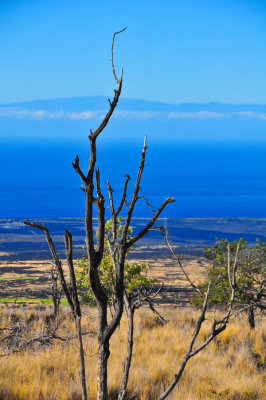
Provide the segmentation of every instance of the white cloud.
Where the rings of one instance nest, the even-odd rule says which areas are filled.
[[[64,113],[64,117],[69,119],[78,120],[85,119],[85,120],[97,117],[99,117],[104,114],[104,112],[96,111],[91,111],[87,110],[87,111],[78,112]]]
[[[266,113],[262,113],[249,111],[235,112],[215,112],[209,111],[187,112],[167,112],[145,111],[141,112],[135,111],[116,111],[115,115],[118,117],[128,119],[181,119],[191,119],[195,120],[210,119],[226,119],[234,117],[245,118],[253,118],[262,120],[266,120]]]
[[[6,108],[0,108],[0,118],[15,119],[24,119],[37,120],[50,119],[48,120],[55,119],[71,119],[75,120],[84,119],[90,119],[99,116],[103,114],[103,112],[97,111],[91,111],[73,112],[55,111],[55,112],[43,110],[31,110],[11,108],[10,109]]]
[[[239,117],[255,118],[261,120],[266,120],[266,114],[264,113],[255,112],[249,111],[244,111],[237,113]]]
[[[266,113],[255,112],[251,111],[231,112],[215,112],[209,111],[187,112],[168,112],[146,111],[121,111],[117,110],[114,114],[115,118],[144,120],[159,119],[169,120],[180,119],[191,119],[195,120],[212,119],[226,119],[234,117],[242,118],[250,118],[262,120],[266,120]],[[105,113],[104,111],[96,111],[86,110],[78,112],[53,111],[39,110],[29,110],[18,108],[0,108],[0,118],[13,119],[45,120],[56,120],[60,119],[81,120],[88,120],[94,118],[99,119],[104,117]]]
[[[133,111],[117,111],[115,116],[128,119],[168,119],[166,120],[173,119],[209,119],[226,118],[230,117],[230,113],[224,113],[204,111],[194,112],[167,112],[145,111],[141,112]]]
[[[62,112],[50,112],[42,110],[32,111],[34,110],[16,109],[0,109],[0,117],[10,119],[37,119],[35,120],[44,119],[57,119],[62,118],[63,114]]]

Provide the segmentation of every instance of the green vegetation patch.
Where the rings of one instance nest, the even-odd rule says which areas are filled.
[[[48,299],[40,299],[39,301],[43,303],[44,304],[53,304],[53,301]],[[61,305],[66,306],[68,305],[67,301],[65,300],[61,300],[60,303]]]
[[[1,298],[0,301],[2,303],[10,303],[14,302],[19,303],[26,303],[24,302],[31,303],[36,303],[49,304],[53,304],[53,301],[48,299],[34,299],[20,298],[14,299],[16,298]],[[61,305],[66,306],[68,304],[66,300],[61,300]]]
[[[36,280],[39,278],[35,277],[0,277],[0,281],[6,281],[21,280]]]

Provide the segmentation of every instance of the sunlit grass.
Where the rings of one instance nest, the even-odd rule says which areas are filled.
[[[255,330],[249,330],[246,315],[231,321],[227,329],[211,344],[189,362],[180,382],[169,399],[174,400],[196,400],[200,399],[227,400],[254,400],[266,398],[264,365],[265,361],[265,321],[259,319]],[[193,309],[170,309],[165,308],[161,310],[168,323],[162,326],[149,310],[142,310],[136,313],[134,353],[128,388],[128,399],[155,400],[173,379],[187,350],[198,313]],[[0,399],[11,400],[81,400],[79,377],[78,351],[76,341],[72,340],[69,344],[56,341],[52,346],[28,352],[15,354],[1,358],[0,369]],[[121,381],[127,336],[127,321],[123,318],[119,328],[111,341],[111,355],[109,361],[109,389],[113,399]],[[86,357],[88,394],[89,400],[95,400],[97,387],[97,344],[95,335],[84,336],[84,344]],[[85,309],[86,314],[83,319],[83,331],[96,331],[95,310]],[[60,334],[66,336],[74,333],[74,324],[70,314],[62,326]],[[42,327],[45,322],[45,313],[34,312],[35,317],[33,329]],[[204,340],[209,330],[214,315],[209,315],[198,342]],[[1,325],[9,323],[3,317]],[[30,312],[26,310],[26,318],[30,317]]]
[[[36,280],[39,278],[35,277],[24,277],[18,276],[20,277],[13,276],[15,277],[0,277],[0,281],[6,281],[21,280]]]
[[[42,299],[18,298],[1,298],[0,301],[0,303],[36,303],[49,304],[53,304],[53,301],[49,299]],[[66,306],[68,304],[66,300],[62,300],[60,301],[61,305]]]

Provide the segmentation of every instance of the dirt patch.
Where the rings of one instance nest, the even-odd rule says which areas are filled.
[[[30,261],[5,261],[1,263],[0,272],[0,298],[13,299],[11,298],[41,299],[47,299],[51,289],[51,268],[52,266],[50,262],[41,260],[37,261],[28,260]],[[66,265],[64,263],[64,269],[66,269]]]
[[[50,262],[42,260],[30,260],[26,261],[5,261],[1,263],[0,272],[0,298],[10,299],[15,298],[38,299],[47,299],[51,289],[51,269],[52,265]],[[160,294],[155,301],[161,305],[175,305],[182,306],[188,303],[194,291],[191,288],[174,260],[169,257],[161,255],[157,257],[153,255],[152,258],[145,254],[143,258],[138,258],[137,262],[144,262],[150,265],[148,275],[158,279],[157,287],[163,283],[163,288]],[[204,258],[187,255],[181,256],[183,265],[192,280],[196,283],[201,281],[204,277],[207,266],[207,262]],[[63,266],[66,276],[68,276],[67,264],[63,262]]]

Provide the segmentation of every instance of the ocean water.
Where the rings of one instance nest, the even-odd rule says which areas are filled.
[[[162,216],[173,218],[206,217],[243,217],[262,218],[266,217],[266,143],[207,142],[166,140],[162,136],[161,140],[151,140],[148,145],[145,168],[141,185],[141,192],[156,210],[164,198],[170,196],[175,198],[175,203],[169,204]],[[86,170],[89,154],[89,144],[87,139],[7,139],[1,140],[0,153],[0,218],[69,218],[82,217],[84,213],[84,195],[80,188],[81,183],[71,164],[78,153],[82,168]],[[106,198],[106,207],[108,207],[106,182],[108,179],[114,190],[116,205],[121,194],[124,179],[123,175],[128,173],[132,178],[128,194],[129,201],[136,175],[143,143],[138,140],[112,140],[99,138],[97,163],[100,167],[102,190]],[[134,217],[148,217],[151,212],[140,198],[135,211]]]

